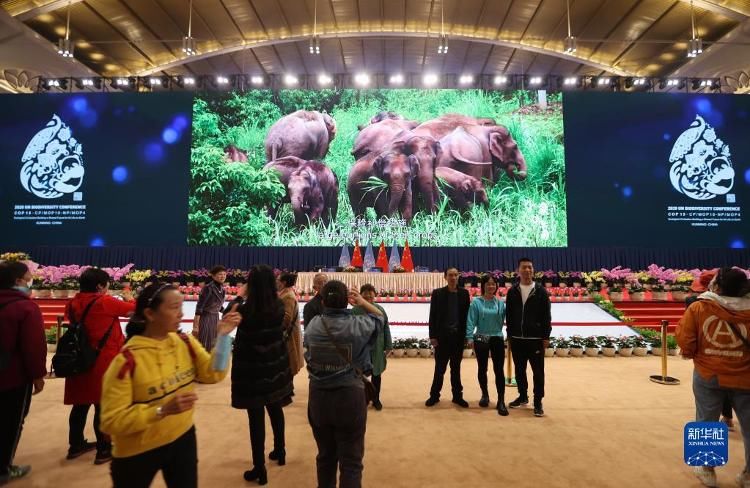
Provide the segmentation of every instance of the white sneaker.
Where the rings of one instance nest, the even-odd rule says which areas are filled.
[[[700,480],[702,484],[708,487],[718,487],[716,476],[715,472],[713,467],[708,467],[700,466],[694,468],[694,473],[696,477]]]
[[[750,473],[748,472],[740,472],[736,477],[736,485],[742,488],[750,488]]]

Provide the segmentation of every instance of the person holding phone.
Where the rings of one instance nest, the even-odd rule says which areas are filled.
[[[197,449],[193,414],[196,397],[194,382],[213,383],[221,381],[227,374],[228,369],[215,370],[216,357],[228,355],[231,341],[221,339],[210,355],[193,336],[177,332],[182,316],[183,296],[174,285],[154,283],[145,288],[136,301],[135,312],[126,328],[128,339],[120,353],[113,360],[103,378],[100,430],[112,436],[113,446],[111,472],[114,488],[130,488],[149,487],[157,472],[161,470],[167,486],[171,488],[189,488],[197,486]],[[217,323],[219,336],[226,336],[236,328],[241,318],[235,307]]]

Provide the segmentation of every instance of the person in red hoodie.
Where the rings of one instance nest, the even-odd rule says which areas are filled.
[[[2,262],[0,266],[0,485],[27,475],[31,469],[29,465],[17,466],[12,464],[16,449],[20,438],[24,420],[28,412],[33,388],[34,394],[41,392],[44,386],[44,378],[47,373],[46,366],[46,343],[43,318],[39,306],[29,298],[30,292],[29,287],[32,277],[27,266],[20,262]]]
[[[79,279],[80,292],[71,300],[66,309],[66,318],[70,321],[72,315],[76,320],[80,320],[86,308],[93,302],[83,322],[91,347],[96,348],[105,336],[107,337],[93,367],[89,370],[82,373],[65,379],[64,405],[73,405],[69,418],[69,447],[67,459],[74,459],[96,448],[95,464],[104,464],[112,459],[110,438],[99,430],[100,414],[100,402],[103,376],[124,343],[124,338],[118,317],[130,316],[135,310],[135,302],[129,292],[123,294],[124,302],[107,294],[110,278],[106,272],[97,268],[88,268],[81,275]],[[89,409],[93,405],[95,410],[93,424],[97,443],[88,442],[83,435]]]
[[[696,421],[718,421],[725,396],[728,394],[741,426],[745,451],[745,469],[736,477],[737,485],[743,488],[750,488],[750,340],[750,283],[744,271],[736,268],[721,268],[709,285],[709,290],[701,295],[698,300],[689,306],[679,323],[676,333],[676,338],[684,357],[694,361],[693,388],[696,407]],[[696,477],[706,486],[717,486],[716,476],[713,467],[701,466],[694,468]]]

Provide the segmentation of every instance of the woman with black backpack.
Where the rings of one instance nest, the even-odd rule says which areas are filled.
[[[90,347],[99,352],[91,369],[65,378],[64,405],[72,405],[69,417],[69,447],[66,459],[72,460],[96,448],[95,464],[103,464],[111,461],[111,442],[108,436],[102,433],[99,428],[100,418],[100,401],[102,393],[102,377],[124,343],[124,338],[118,317],[130,316],[135,309],[135,304],[129,292],[123,294],[125,302],[108,295],[110,277],[104,270],[96,268],[87,268],[79,277],[80,292],[66,306],[66,317],[69,323],[77,322],[84,328]],[[89,410],[94,405],[93,426],[97,442],[88,442],[83,435]]]

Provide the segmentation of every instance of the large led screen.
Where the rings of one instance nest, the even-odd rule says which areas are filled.
[[[1,245],[11,247],[34,245],[82,245],[87,246],[185,244],[187,237],[187,209],[191,128],[191,94],[134,94],[81,93],[71,94],[0,95],[0,208]]]
[[[568,184],[568,224],[571,246],[703,247],[744,248],[750,243],[750,226],[747,221],[750,196],[750,97],[718,94],[634,94],[577,92],[565,94],[565,136]]]
[[[477,90],[341,90],[288,90],[198,94],[194,101],[188,243],[194,245],[287,246],[322,246],[385,241],[421,246],[566,246],[568,241],[561,96],[526,91],[488,92]]]

